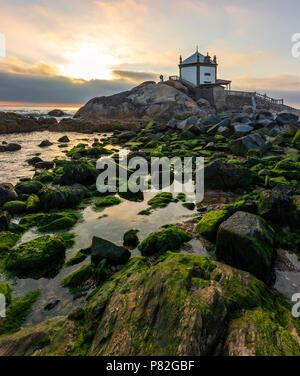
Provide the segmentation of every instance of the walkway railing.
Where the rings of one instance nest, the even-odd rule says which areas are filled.
[[[284,104],[284,100],[282,99],[275,99],[270,97],[265,94],[264,95],[256,92],[251,92],[239,91],[229,90],[225,92],[228,94],[226,95],[234,95],[252,97],[253,95],[253,97],[261,99],[272,104],[278,105],[282,105]]]

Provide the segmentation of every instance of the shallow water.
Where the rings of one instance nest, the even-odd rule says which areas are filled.
[[[191,211],[183,207],[181,202],[169,204],[166,208],[156,210],[149,216],[141,216],[137,214],[148,207],[147,201],[157,193],[145,192],[143,202],[134,202],[123,199],[120,205],[106,208],[100,211],[95,209],[91,203],[80,211],[82,218],[70,232],[76,234],[76,244],[66,252],[66,261],[74,256],[78,250],[90,246],[93,236],[101,237],[122,246],[124,233],[134,227],[139,230],[139,237],[141,241],[151,233],[159,230],[162,225],[178,223],[200,214],[195,211]],[[65,156],[57,141],[62,135],[68,135],[70,142],[67,149],[80,142],[84,142],[90,144],[94,142],[94,138],[102,138],[101,134],[88,135],[68,132],[56,133],[46,131],[23,134],[2,135],[0,141],[15,142],[22,144],[22,149],[17,152],[0,154],[0,182],[10,182],[14,184],[22,177],[32,177],[35,170],[24,161],[32,157],[38,152],[43,160],[50,161],[57,157],[61,158]],[[48,318],[68,314],[74,307],[84,303],[85,297],[74,301],[68,290],[60,286],[61,281],[72,272],[90,262],[90,256],[83,263],[74,266],[62,269],[56,277],[50,280],[46,279],[35,280],[31,279],[15,279],[14,284],[14,294],[19,295],[32,290],[40,289],[42,293],[41,299],[35,304],[34,309],[27,320],[25,326],[34,325]],[[194,239],[189,245],[183,248],[181,252],[205,256],[209,256],[202,244]],[[22,236],[21,244],[42,235],[32,229]],[[55,298],[61,301],[52,311],[45,311],[44,307],[49,300]],[[37,146],[44,139],[48,139],[55,144],[44,149]],[[136,249],[131,252],[133,257],[140,256],[140,252]],[[0,282],[5,282],[5,276],[1,276]]]
[[[25,161],[37,155],[44,161],[51,161],[56,157],[65,158],[64,150],[70,150],[75,145],[81,142],[89,144],[93,143],[95,138],[101,138],[101,134],[86,135],[82,133],[68,132],[54,132],[44,131],[42,132],[20,133],[16,134],[0,135],[0,145],[4,140],[8,143],[17,143],[21,145],[22,149],[16,152],[10,152],[0,153],[0,182],[6,182],[16,184],[20,178],[29,177],[31,178],[34,174],[34,168]],[[70,140],[67,148],[59,148],[60,143],[56,140],[67,134]],[[38,146],[46,138],[54,144],[48,147],[42,148]]]

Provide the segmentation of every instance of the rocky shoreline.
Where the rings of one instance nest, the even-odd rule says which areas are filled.
[[[57,141],[66,146],[65,158],[44,161],[37,157],[27,161],[36,169],[33,178],[23,179],[14,186],[5,181],[0,185],[0,269],[7,277],[7,283],[0,284],[0,292],[7,297],[7,318],[0,321],[0,355],[224,355],[228,356],[255,355],[300,355],[300,323],[292,317],[290,297],[274,289],[283,271],[299,272],[291,256],[300,257],[300,123],[297,115],[290,113],[275,113],[265,110],[254,111],[250,108],[217,111],[204,100],[197,103],[185,93],[167,85],[146,83],[128,92],[92,100],[76,114],[75,119],[64,119],[59,123],[54,119],[47,119],[47,127],[41,120],[20,118],[13,114],[0,114],[0,134],[13,129],[17,132],[33,130],[105,132],[111,130],[112,134],[104,138],[96,138],[91,146],[83,142],[68,148],[68,135]],[[147,202],[147,208],[138,214],[141,219],[172,205],[181,205],[194,217],[177,224],[165,223],[163,227],[143,239],[135,228],[124,234],[123,247],[98,236],[91,238],[89,247],[79,250],[75,256],[66,261],[66,252],[77,240],[72,231],[81,220],[80,213],[87,204],[101,210],[111,207],[118,208],[122,201],[143,202],[143,195],[129,193],[99,194],[95,183],[99,172],[96,168],[96,160],[102,156],[112,156],[117,166],[120,162],[118,148],[128,149],[128,159],[142,155],[150,163],[151,157],[205,157],[205,200],[197,206],[183,194],[159,193]],[[39,280],[45,278],[52,280],[65,265],[76,268],[62,280],[62,287],[69,290],[76,299],[87,297],[83,304],[63,316],[44,321],[33,327],[21,328],[27,316],[40,298],[40,292],[33,291],[19,298],[13,294],[12,278]],[[200,241],[207,258],[189,253],[187,246],[193,247],[194,241]],[[40,234],[34,240],[19,243],[22,236],[33,227]],[[50,311],[60,303],[55,297],[43,308]],[[140,252],[140,257],[131,257],[134,250]],[[22,153],[22,149],[6,153]],[[287,293],[285,284],[280,291]],[[134,171],[128,170],[129,177]]]

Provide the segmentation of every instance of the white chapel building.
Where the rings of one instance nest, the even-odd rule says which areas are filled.
[[[179,78],[184,82],[192,84],[195,87],[212,86],[225,86],[230,89],[231,81],[225,80],[221,80],[217,78],[217,70],[218,66],[217,61],[217,57],[211,58],[207,52],[206,56],[202,55],[198,50],[191,56],[184,60],[180,55],[179,74]]]

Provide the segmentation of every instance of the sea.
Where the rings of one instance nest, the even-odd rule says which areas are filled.
[[[42,116],[47,117],[49,112],[54,109],[59,109],[65,112],[65,117],[72,117],[78,111],[79,107],[75,107],[51,106],[52,107],[46,106],[31,106],[33,107],[25,106],[0,106],[0,112],[13,112],[27,117],[31,116],[36,117],[40,117]]]

